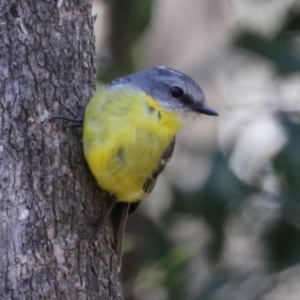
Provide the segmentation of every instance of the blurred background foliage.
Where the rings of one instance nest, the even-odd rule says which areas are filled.
[[[174,157],[162,175],[150,199],[141,205],[137,213],[130,218],[126,235],[122,273],[123,290],[126,300],[171,300],[180,299],[193,300],[264,299],[269,300],[300,299],[300,126],[299,119],[300,100],[300,3],[296,0],[202,0],[145,0],[114,0],[106,1],[94,0],[94,10],[98,17],[95,27],[97,42],[98,79],[103,82],[152,65],[166,65],[188,73],[200,83],[206,93],[209,105],[219,111],[220,116],[216,119],[203,117],[188,126],[178,137]]]

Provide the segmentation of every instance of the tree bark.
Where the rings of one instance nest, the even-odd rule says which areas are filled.
[[[95,85],[93,18],[91,14],[91,1],[61,0],[56,1],[36,0],[0,0],[0,254],[0,299],[122,299],[116,263],[116,257],[112,249],[113,238],[110,226],[105,226],[99,235],[94,235],[92,221],[104,214],[108,203],[108,197],[96,184],[86,165],[83,155],[81,140],[81,129],[69,128],[62,122],[49,122],[50,118],[56,115],[68,115],[67,107],[77,116],[82,118],[85,105],[93,93]]]

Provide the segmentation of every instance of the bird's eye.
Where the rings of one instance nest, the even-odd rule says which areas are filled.
[[[180,98],[183,94],[183,90],[180,88],[176,86],[173,86],[171,89],[171,95],[175,98]]]

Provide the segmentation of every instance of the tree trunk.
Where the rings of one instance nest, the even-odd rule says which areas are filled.
[[[82,118],[85,105],[94,91],[95,82],[93,18],[91,14],[91,1],[60,0],[56,1],[36,0],[0,0],[0,254],[0,299],[122,299],[116,263],[116,257],[112,249],[112,234],[110,226],[105,226],[97,236],[93,231],[92,221],[104,214],[108,203],[107,195],[97,186],[84,161],[81,140],[81,128],[68,128],[64,122],[49,122],[50,118],[56,115],[65,115],[69,117],[67,107],[78,117]]]

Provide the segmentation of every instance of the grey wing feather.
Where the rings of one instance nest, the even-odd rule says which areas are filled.
[[[143,187],[144,192],[148,194],[150,194],[154,188],[158,177],[159,175],[164,169],[166,165],[171,158],[173,154],[175,145],[175,136],[173,139],[167,148],[166,148],[161,157],[160,162],[157,168],[152,174],[151,177],[148,178]]]
[[[148,194],[150,194],[154,188],[157,181],[157,179],[159,175],[164,169],[166,165],[171,158],[174,151],[175,143],[175,136],[169,145],[165,150],[162,155],[158,166],[148,179],[146,181],[143,187],[143,191]],[[140,202],[134,202],[136,203],[131,203],[130,208],[128,213],[131,214],[135,212]]]

